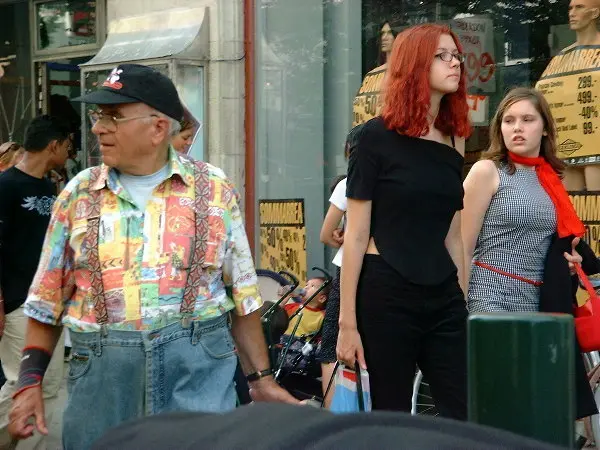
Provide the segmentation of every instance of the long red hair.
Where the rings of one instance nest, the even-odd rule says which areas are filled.
[[[406,29],[396,37],[388,63],[384,93],[384,102],[381,114],[388,129],[394,129],[402,134],[415,137],[426,135],[429,131],[429,125],[427,117],[430,107],[430,72],[434,56],[438,47],[440,36],[447,34],[452,37],[460,53],[464,50],[459,40],[448,26],[436,24],[423,24]],[[443,96],[434,126],[443,133],[450,136],[468,137],[471,133],[471,126],[469,120],[469,108],[467,102],[466,77],[464,67],[462,64],[458,91]]]

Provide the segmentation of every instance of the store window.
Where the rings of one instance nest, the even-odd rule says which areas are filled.
[[[34,106],[32,91],[30,37],[28,23],[29,14],[27,3],[0,5],[0,143],[12,140],[22,142],[24,131],[27,123],[31,117]]]
[[[256,171],[255,175],[257,199],[265,201],[297,199],[304,201],[305,267],[329,267],[330,254],[319,241],[319,234],[332,181],[347,169],[343,154],[345,136],[353,124],[366,120],[378,112],[378,94],[385,67],[386,52],[395,35],[413,25],[432,22],[449,24],[461,39],[467,58],[465,65],[474,134],[467,142],[466,172],[488,143],[488,124],[494,111],[505,92],[513,86],[534,86],[553,56],[575,41],[575,33],[569,29],[568,0],[502,2],[487,0],[326,0],[263,0],[257,2],[256,21],[257,72],[255,81],[257,90]],[[284,241],[284,233],[280,233],[282,242],[272,239],[265,213],[273,214],[274,208],[261,210],[258,204],[257,222],[264,236],[256,236],[256,258],[262,268],[290,268],[286,257],[286,247],[295,246]],[[285,219],[286,209],[282,202],[279,213]]]

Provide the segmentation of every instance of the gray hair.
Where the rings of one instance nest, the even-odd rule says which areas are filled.
[[[169,121],[169,131],[168,133],[170,137],[173,137],[180,133],[181,129],[181,123],[175,119],[170,117],[163,113],[153,108],[151,109],[153,109],[152,113],[157,116],[161,118],[163,118]]]

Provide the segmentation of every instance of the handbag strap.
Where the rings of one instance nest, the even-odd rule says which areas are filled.
[[[358,362],[359,361],[355,361],[355,371],[357,379],[356,383],[357,389],[358,399],[358,403],[359,411],[364,413],[365,409],[363,392],[362,381],[362,374],[360,366]]]
[[[323,408],[325,403],[325,401],[330,391],[332,386],[335,379],[335,376],[340,365],[340,361],[336,361],[335,366],[330,379],[326,390],[324,394],[323,399],[321,403],[321,408]]]
[[[597,294],[596,291],[589,280],[589,279],[582,269],[581,264],[577,263],[574,264],[578,276],[580,280],[583,284],[586,290],[590,296],[590,300],[592,298],[597,298]]]
[[[354,369],[357,377],[356,385],[357,387],[358,403],[359,411],[364,413],[365,409],[362,382],[362,375],[360,367],[356,360]],[[324,406],[325,400],[329,393],[334,382],[337,371],[340,366],[340,362],[337,360],[334,369],[321,403],[321,408],[325,407]]]

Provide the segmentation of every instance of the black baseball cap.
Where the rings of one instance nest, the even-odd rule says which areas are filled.
[[[167,77],[151,67],[137,64],[121,64],[112,70],[107,79],[98,90],[72,100],[98,105],[136,103],[140,102],[148,105],[176,120],[183,120],[184,110],[173,82]]]

